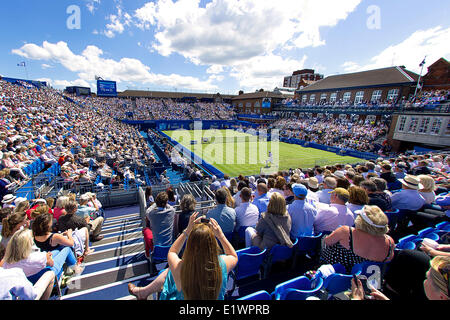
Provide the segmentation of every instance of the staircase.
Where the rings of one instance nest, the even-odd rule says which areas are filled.
[[[130,296],[128,292],[128,283],[131,282],[138,286],[145,286],[155,278],[150,275],[149,265],[145,253],[140,216],[138,206],[115,208],[106,211],[104,224],[101,233],[104,237],[101,241],[92,243],[91,248],[96,249],[94,253],[85,258],[85,270],[80,276],[71,278],[63,292],[62,300],[134,300],[135,296]]]

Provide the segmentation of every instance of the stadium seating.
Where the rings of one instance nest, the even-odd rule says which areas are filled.
[[[318,278],[311,280],[305,276],[301,276],[296,278],[295,278],[279,284],[276,286],[274,292],[271,294],[274,300],[286,300],[290,299],[295,300],[306,300],[306,298],[313,296],[318,295],[323,286],[323,278]]]

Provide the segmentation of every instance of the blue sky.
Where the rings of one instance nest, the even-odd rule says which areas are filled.
[[[16,65],[25,60],[29,78],[49,81],[54,87],[63,88],[68,85],[90,86],[95,92],[95,75],[111,80],[117,80],[119,92],[128,89],[236,93],[241,89],[247,92],[262,88],[269,90],[282,85],[283,77],[301,68],[313,68],[325,76],[404,64],[411,71],[420,72],[419,64],[427,54],[427,66],[442,56],[450,60],[450,38],[449,1],[384,0],[380,1],[350,0],[317,0],[313,1],[293,0],[153,0],[39,0],[0,1],[0,27],[3,31],[0,46],[0,74],[4,76],[26,78],[25,69]],[[80,22],[79,29],[69,29],[66,22],[74,16],[65,12],[70,5],[78,6],[81,14],[71,21]]]

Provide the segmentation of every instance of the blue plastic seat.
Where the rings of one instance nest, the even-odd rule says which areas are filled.
[[[275,300],[286,300],[290,299],[294,300],[304,300],[309,297],[317,294],[319,290],[321,290],[323,286],[323,279],[319,277],[311,280],[305,276],[301,276],[296,278],[295,278],[279,284],[276,286],[272,296]],[[288,290],[292,288],[294,290]]]
[[[271,270],[273,264],[280,261],[284,261],[294,257],[294,255],[298,241],[298,239],[297,238],[294,242],[292,247],[285,246],[279,245],[278,244],[273,246],[268,253],[264,268],[264,277],[268,276]]]
[[[431,239],[435,241],[438,241],[440,237],[439,236],[436,232],[437,230],[434,228],[428,227],[418,232],[418,235],[422,238],[426,238]]]
[[[335,273],[330,275],[324,279],[323,287],[325,288],[328,293],[333,295],[342,292],[349,290],[351,287],[351,280],[353,277],[353,272],[347,275],[345,267],[341,264],[333,264],[333,266]],[[358,275],[361,273],[361,269],[355,269],[355,274]]]
[[[443,222],[442,222],[436,225],[436,228],[440,230],[449,231],[450,231],[450,223],[449,221],[445,221]]]
[[[245,296],[237,299],[238,300],[253,300],[251,301],[258,300],[256,301],[261,300],[259,301],[266,300],[272,300],[272,298],[270,294],[266,291],[265,290],[261,290],[261,291],[256,292]]]
[[[167,262],[167,258],[169,250],[170,250],[171,246],[163,246],[155,245],[152,252],[151,253],[149,259],[151,271],[153,273],[158,271],[156,265],[157,264]]]
[[[265,258],[266,257],[267,249],[261,251],[257,246],[253,246],[248,248],[243,249],[236,252],[238,256],[238,263],[235,268],[232,272],[236,281],[253,276],[260,274],[260,269]]]
[[[296,253],[307,254],[310,256],[315,256],[319,251],[319,247],[321,239],[323,234],[321,233],[311,236],[303,236],[297,237],[297,242],[296,249]]]

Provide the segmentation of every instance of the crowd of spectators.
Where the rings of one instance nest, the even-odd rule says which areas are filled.
[[[302,118],[297,118],[293,117],[280,119],[270,125],[269,128],[275,129],[279,130],[280,137],[290,138],[294,138],[329,146],[338,147],[342,149],[351,149],[359,151],[371,152],[374,151],[374,142],[378,139],[386,135],[389,129],[388,121],[380,121],[376,123],[368,119],[365,121],[359,120],[354,122],[352,119],[330,118],[322,118],[307,116]]]
[[[172,99],[146,98],[138,98],[133,101],[131,99],[121,98],[82,97],[71,96],[69,97],[82,105],[91,106],[97,111],[116,119],[141,120],[191,120],[195,119],[210,120],[231,120],[235,118],[235,113],[231,105],[224,103],[186,102],[178,102]]]
[[[215,193],[216,206],[202,215],[195,211],[195,201],[189,193],[181,199],[182,213],[178,215],[169,203],[167,191],[159,193],[153,204],[148,204],[147,215],[155,242],[171,247],[170,252],[178,254],[183,244],[191,233],[193,226],[220,230],[216,236],[227,249],[231,243],[238,247],[232,235],[245,231],[245,248],[253,246],[269,250],[276,245],[292,247],[296,238],[303,236],[323,235],[318,268],[324,270],[335,264],[342,264],[349,273],[356,264],[366,262],[389,263],[394,266],[386,276],[391,281],[384,293],[374,289],[371,296],[375,299],[399,298],[404,299],[449,299],[448,288],[442,287],[434,296],[419,284],[426,280],[430,262],[436,256],[442,256],[448,269],[450,250],[449,245],[444,243],[433,248],[424,242],[418,250],[395,250],[401,232],[416,232],[425,226],[434,225],[443,221],[450,221],[450,196],[446,194],[450,189],[450,157],[445,154],[426,155],[420,156],[402,156],[390,159],[382,159],[352,166],[340,164],[331,166],[283,171],[268,176],[231,178],[227,175],[221,180],[214,179],[209,186]],[[160,291],[162,299],[181,299],[188,293],[187,283],[180,280],[178,265],[169,263],[169,268],[158,275],[157,279],[144,288],[129,284],[129,293],[144,301],[150,295]],[[425,214],[407,218],[412,223],[402,230],[392,227],[387,214],[396,210],[408,210]],[[406,263],[429,264],[412,279],[405,279],[398,266],[407,267]],[[189,268],[188,274],[201,282],[207,276]],[[353,299],[361,299],[359,292],[361,285],[360,281],[353,284]],[[216,290],[213,299],[224,299],[220,292]],[[222,272],[226,268],[216,265],[213,272]],[[230,249],[225,253],[233,259],[235,251]],[[423,173],[423,166],[429,170],[427,174],[419,174],[418,170]],[[408,281],[414,284],[414,290],[408,288]],[[188,283],[199,290],[197,284]],[[190,242],[189,246],[200,245]]]
[[[137,128],[115,120],[106,100],[102,98],[87,98],[82,104],[80,99],[66,100],[59,91],[49,88],[26,87],[0,80],[0,101],[1,109],[0,146],[1,170],[0,198],[25,184],[31,177],[24,172],[24,168],[39,159],[45,164],[44,170],[57,163],[61,166],[60,175],[66,183],[81,182],[94,182],[98,176],[102,176],[100,183],[113,185],[123,183],[124,179],[138,180],[136,173],[140,174],[148,164],[156,161],[152,150]],[[118,104],[123,103],[111,98],[109,102]],[[141,181],[145,185],[143,177]]]
[[[449,101],[450,97],[450,90],[425,90],[419,92],[415,97],[413,96],[409,98],[403,97],[395,99],[377,100],[365,100],[358,103],[352,100],[346,101],[342,99],[331,101],[324,99],[318,102],[304,101],[291,98],[283,100],[282,104],[286,106],[316,107],[320,106],[322,108],[354,108],[371,110],[372,109],[382,109],[393,110],[401,108],[412,109],[419,109],[426,106],[435,107],[440,105]]]
[[[354,165],[337,164],[333,166],[293,169],[268,176],[213,179],[210,188],[214,191],[216,206],[203,214],[195,213],[195,200],[189,194],[178,200],[170,188],[152,199],[149,194],[146,214],[155,244],[171,246],[168,257],[169,267],[147,286],[140,288],[130,284],[129,292],[140,299],[145,299],[154,292],[161,292],[162,299],[224,299],[229,272],[239,263],[230,235],[244,229],[245,246],[255,246],[263,250],[278,245],[292,247],[296,237],[324,234],[320,255],[320,265],[342,264],[348,271],[359,262],[387,262],[405,267],[404,261],[429,266],[406,281],[389,282],[389,290],[384,291],[382,298],[395,297],[398,293],[403,298],[449,299],[448,287],[440,286],[443,275],[439,270],[449,270],[449,246],[444,244],[429,248],[424,242],[418,251],[405,258],[408,252],[395,250],[398,234],[391,230],[387,213],[397,209],[423,213],[409,218],[412,226],[400,224],[401,228],[417,230],[450,219],[450,200],[449,191],[450,157],[445,154],[402,156]],[[42,298],[47,298],[54,279],[64,278],[83,273],[83,257],[92,253],[88,240],[100,242],[103,220],[101,204],[92,193],[82,194],[78,201],[74,193],[55,199],[35,199],[31,201],[13,196],[11,185],[21,185],[29,179],[23,169],[37,159],[43,160],[46,169],[57,163],[61,166],[61,176],[68,181],[91,181],[99,176],[104,184],[113,184],[122,178],[131,178],[130,165],[137,167],[156,161],[150,147],[137,129],[115,120],[133,110],[133,105],[119,99],[81,98],[67,100],[58,91],[47,88],[40,89],[0,81],[2,169],[0,173],[2,197],[1,278],[7,270],[29,289],[18,293],[9,291],[10,281],[0,281],[1,298],[36,299],[36,287],[44,287]],[[368,152],[374,140],[386,133],[386,124],[358,123],[340,119],[281,119],[271,126],[281,128],[281,136]],[[189,117],[212,118],[205,115],[214,105],[197,109],[190,103]],[[180,105],[161,101],[154,110],[164,118],[173,116],[166,113],[168,104],[175,109]],[[389,268],[387,279],[402,279],[401,267]],[[180,156],[168,144],[164,150],[168,158],[180,160]],[[355,282],[352,297],[360,298],[360,282]],[[178,218],[173,206],[182,203],[183,216]],[[415,284],[415,290],[407,290],[408,281]],[[437,292],[431,293],[430,285],[435,285]],[[219,242],[225,254],[219,255]],[[179,255],[185,243],[184,254]],[[44,286],[38,282],[45,278]]]
[[[55,199],[51,198],[29,200],[10,195],[5,196],[2,202],[1,217],[0,268],[0,283],[1,299],[48,299],[53,289],[53,284],[57,281],[64,286],[71,277],[80,275],[84,270],[84,258],[96,250],[90,247],[90,243],[102,240],[101,232],[104,219],[102,205],[92,193],[83,194],[80,200],[76,202],[76,194],[71,193]],[[14,274],[15,283],[7,282],[3,276]]]

